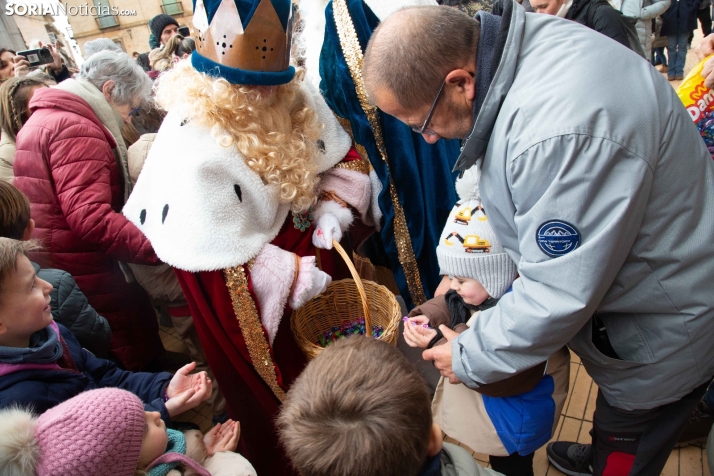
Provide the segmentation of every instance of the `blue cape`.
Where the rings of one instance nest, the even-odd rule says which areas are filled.
[[[436,249],[441,232],[457,198],[454,186],[456,175],[451,171],[459,154],[460,145],[458,140],[441,140],[435,145],[428,145],[420,135],[412,132],[410,128],[392,116],[379,112],[389,161],[389,169],[379,153],[374,135],[366,116],[360,105],[352,78],[341,48],[333,13],[333,6],[331,1],[327,6],[325,36],[320,58],[321,91],[327,103],[336,115],[350,121],[355,142],[365,148],[372,166],[382,183],[379,205],[384,217],[384,223],[379,235],[373,235],[366,247],[373,263],[389,267],[393,271],[396,282],[408,308],[413,306],[402,267],[398,259],[394,229],[394,210],[389,191],[389,170],[392,175],[406,219],[425,295],[429,300],[440,281]],[[361,0],[345,0],[363,52],[379,20]]]

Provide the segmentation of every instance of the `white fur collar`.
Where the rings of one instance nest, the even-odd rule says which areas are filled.
[[[280,204],[278,186],[264,184],[259,176],[246,165],[244,159],[233,146],[226,148],[219,146],[207,127],[197,125],[192,121],[185,123],[177,113],[169,112],[161,127],[131,196],[123,210],[124,215],[146,235],[160,259],[173,267],[192,272],[218,270],[243,264],[255,257],[264,245],[271,242],[278,233],[289,212],[289,204]],[[339,125],[320,95],[307,87],[306,98],[324,125],[320,136],[325,148],[316,158],[319,172],[323,172],[342,160],[348,151],[351,143],[350,138]]]

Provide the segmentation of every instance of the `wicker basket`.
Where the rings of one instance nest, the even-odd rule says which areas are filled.
[[[291,326],[297,343],[310,361],[324,349],[316,343],[324,333],[342,325],[343,321],[364,317],[366,330],[371,336],[371,325],[382,326],[383,332],[379,339],[396,346],[399,326],[401,318],[401,309],[392,292],[385,287],[370,281],[361,281],[348,255],[337,242],[333,240],[333,245],[347,265],[354,279],[345,279],[333,282],[327,288],[325,292],[317,296],[292,313]]]

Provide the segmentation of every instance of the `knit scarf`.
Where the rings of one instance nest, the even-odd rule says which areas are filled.
[[[149,476],[166,476],[172,470],[183,464],[191,468],[200,476],[211,476],[209,472],[195,461],[189,458],[185,455],[186,449],[186,441],[184,435],[179,431],[171,429],[167,429],[168,441],[166,452],[148,465]]]
[[[116,147],[113,151],[116,157],[118,166],[123,179],[124,191],[124,203],[127,200],[131,191],[131,182],[129,177],[129,173],[127,155],[127,149],[121,133],[124,123],[122,118],[118,111],[108,103],[101,90],[89,82],[82,79],[68,79],[58,84],[56,88],[63,90],[76,95],[85,100],[90,106],[97,116],[100,121],[110,132],[116,143]]]
[[[54,363],[62,357],[63,352],[63,348],[57,333],[51,326],[47,327],[34,333],[30,338],[30,342],[29,347],[23,348],[19,348],[0,346],[0,363],[9,364],[47,364]]]
[[[445,299],[448,306],[451,319],[451,328],[453,329],[456,325],[467,323],[471,316],[473,311],[481,311],[489,309],[497,304],[498,300],[490,297],[486,299],[483,303],[476,305],[467,304],[459,294],[455,290],[450,290],[445,294]]]

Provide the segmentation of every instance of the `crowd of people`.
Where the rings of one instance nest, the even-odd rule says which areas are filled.
[[[709,439],[709,464],[714,466],[714,292],[714,219],[714,162],[696,126],[668,81],[683,79],[685,59],[698,20],[705,35],[698,52],[701,60],[714,53],[710,2],[698,0],[495,0],[492,4],[471,0],[299,0],[195,0],[192,37],[183,37],[173,16],[160,14],[150,20],[150,51],[129,55],[107,37],[88,41],[80,70],[68,70],[54,45],[46,45],[54,62],[37,69],[15,51],[0,47],[0,472],[12,476],[116,475],[493,476],[534,476],[534,452],[545,446],[550,462],[566,475],[660,475],[675,444]],[[403,307],[398,343],[362,336],[333,338],[312,361],[297,336],[294,311],[319,300],[352,274],[336,248],[345,248],[362,279],[379,282]],[[568,393],[571,351],[598,386],[590,444],[553,440]],[[176,417],[203,404],[214,425],[208,431]],[[187,354],[165,350],[158,323],[173,327]],[[703,85],[714,88],[714,58],[702,68]],[[331,317],[350,315],[352,303],[337,299]],[[464,447],[489,456],[489,468],[482,467]]]

